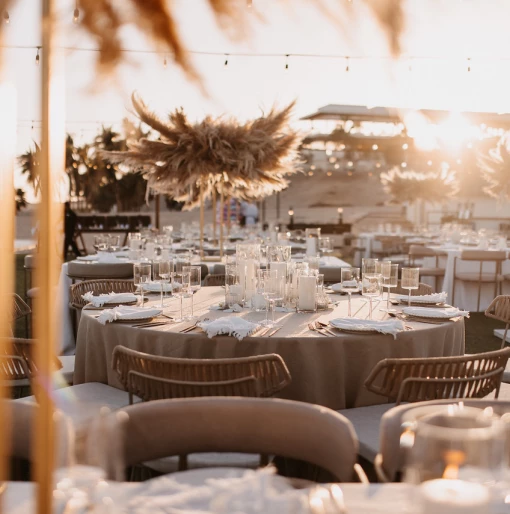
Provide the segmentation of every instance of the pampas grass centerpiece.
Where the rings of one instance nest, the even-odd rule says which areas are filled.
[[[497,147],[490,150],[486,155],[478,154],[478,164],[481,170],[482,176],[488,185],[483,189],[485,193],[501,202],[510,200],[510,134],[506,133],[499,141]]]

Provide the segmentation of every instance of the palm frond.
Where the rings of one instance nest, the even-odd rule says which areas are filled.
[[[491,149],[487,154],[477,154],[478,165],[481,171],[483,178],[487,184],[483,191],[490,196],[497,199],[501,202],[510,200],[510,135],[506,133],[499,141],[496,148]]]

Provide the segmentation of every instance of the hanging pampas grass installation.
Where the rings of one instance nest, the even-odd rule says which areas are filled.
[[[140,120],[160,135],[160,140],[142,138],[137,141],[128,142],[129,151],[117,152],[105,152],[104,156],[113,163],[142,168],[148,181],[148,187],[159,193],[170,194],[177,200],[185,203],[186,208],[192,208],[198,204],[202,183],[202,193],[206,196],[212,192],[212,188],[222,189],[226,196],[252,200],[270,195],[287,187],[288,182],[285,177],[296,172],[298,168],[297,152],[300,141],[297,132],[289,128],[288,123],[294,103],[279,111],[274,109],[266,115],[244,123],[232,118],[216,118],[208,117],[197,123],[190,122],[182,109],[170,113],[167,121],[163,121],[147,107],[134,93],[131,101]]]
[[[496,148],[491,149],[487,154],[478,154],[478,164],[484,179],[488,184],[484,189],[485,193],[502,203],[510,200],[510,135],[506,133],[499,141]]]
[[[458,183],[456,177],[455,171],[451,170],[446,166],[443,166],[441,170],[437,171],[423,172],[418,172],[410,170],[402,170],[398,167],[395,167],[380,176],[385,192],[391,196],[391,202],[399,204],[406,203],[412,203],[417,200],[432,203],[440,203],[447,200],[458,192]]]

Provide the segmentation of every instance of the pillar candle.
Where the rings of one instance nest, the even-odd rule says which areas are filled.
[[[316,310],[316,276],[300,276],[299,280],[298,293],[298,310],[305,311],[312,311]]]
[[[146,243],[145,252],[145,254],[146,258],[151,259],[153,259],[155,256],[155,243]]]
[[[312,237],[308,237],[306,240],[306,255],[309,256],[315,256],[317,253],[317,242],[316,238]]]

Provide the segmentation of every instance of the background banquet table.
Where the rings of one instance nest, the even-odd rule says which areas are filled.
[[[339,304],[333,309],[312,314],[277,312],[277,318],[282,327],[273,337],[248,337],[240,341],[228,336],[219,336],[209,339],[205,334],[196,332],[186,334],[178,332],[192,323],[187,322],[140,329],[124,323],[111,323],[103,326],[95,318],[99,311],[83,310],[78,332],[74,383],[101,382],[118,388],[122,388],[111,365],[113,349],[119,345],[154,355],[191,358],[225,358],[277,353],[284,359],[292,376],[292,383],[279,395],[284,398],[318,404],[337,410],[386,402],[385,398],[366,391],[364,381],[377,362],[387,357],[424,357],[462,355],[464,351],[464,320],[440,324],[408,323],[415,330],[400,332],[395,341],[391,335],[376,334],[372,335],[341,334],[337,337],[324,337],[308,329],[308,323],[319,318],[323,320],[347,316],[347,299],[336,294],[330,296]],[[209,308],[224,300],[224,289],[220,287],[207,287],[200,290],[195,296],[195,314],[213,319],[227,314]],[[357,295],[353,300],[353,314],[363,319],[368,316],[368,304]],[[238,316],[254,321],[263,319],[264,315],[244,309]],[[177,312],[178,301],[172,299],[165,313],[172,315]],[[374,317],[384,320],[388,315],[377,308]],[[154,300],[150,303],[156,306],[160,300]]]

